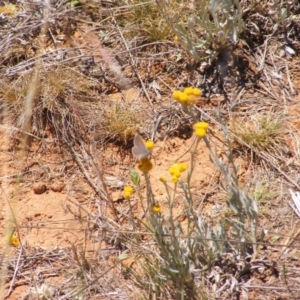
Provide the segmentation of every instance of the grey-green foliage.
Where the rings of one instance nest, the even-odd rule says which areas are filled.
[[[210,149],[212,156],[211,160],[223,175],[223,181],[220,186],[229,194],[229,199],[227,200],[227,204],[231,211],[235,214],[236,218],[225,218],[225,222],[233,228],[232,234],[241,242],[246,242],[255,243],[257,234],[258,213],[258,209],[256,201],[247,195],[240,187],[238,181],[238,169],[233,160],[231,145],[228,135],[227,129],[224,125],[223,129],[228,149],[224,149],[224,153],[227,159],[226,162],[218,158],[216,151],[209,143],[209,142],[205,136],[204,140],[207,146]]]
[[[199,60],[215,58],[221,51],[229,46],[237,43],[240,34],[244,29],[244,23],[242,19],[242,13],[239,1],[237,0],[213,0],[209,1],[205,0],[194,0],[195,10],[187,20],[182,20],[183,12],[177,12],[174,13],[169,9],[168,0],[156,0],[164,16],[177,35],[180,41],[187,49],[194,58]]]
[[[225,162],[219,159],[215,147],[211,146],[207,138],[203,138],[212,155],[212,161],[221,172],[223,176],[223,188],[227,191],[230,196],[227,202],[228,206],[234,214],[234,218],[223,217],[221,216],[216,224],[210,224],[206,222],[201,213],[195,207],[194,196],[191,192],[190,181],[194,166],[194,155],[200,140],[196,143],[194,150],[191,150],[191,168],[186,182],[179,180],[178,186],[187,205],[184,214],[188,218],[184,227],[173,218],[173,203],[174,199],[169,186],[165,182],[169,205],[169,215],[157,215],[151,212],[148,216],[148,224],[151,224],[151,229],[155,234],[156,243],[160,251],[161,262],[159,272],[159,276],[165,280],[171,280],[178,289],[176,295],[182,299],[191,297],[190,294],[197,294],[201,288],[201,282],[200,278],[206,271],[210,272],[217,262],[221,262],[225,267],[228,262],[226,256],[230,254],[237,259],[236,263],[242,266],[241,261],[245,261],[248,254],[246,245],[256,243],[256,232],[258,217],[258,209],[255,201],[251,198],[239,187],[238,182],[237,168],[233,163],[232,151],[228,138],[228,133],[224,127],[224,131],[228,148],[223,150],[228,159]]]

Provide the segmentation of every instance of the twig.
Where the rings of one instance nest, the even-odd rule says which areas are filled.
[[[294,236],[289,236],[287,243],[286,241],[286,246],[280,253],[277,259],[276,260],[278,261],[286,250],[289,248],[290,248],[290,247],[294,241],[298,236],[300,232],[300,228]]]
[[[300,293],[300,289],[294,288],[289,288],[289,289],[285,287],[268,286],[249,285],[246,285],[246,288],[253,289],[264,289],[269,290],[286,291],[290,291],[288,290],[295,291],[299,291]]]
[[[293,87],[293,85],[291,81],[289,70],[287,62],[286,61],[286,66],[285,64],[286,70],[287,78],[290,88],[291,91],[293,95],[295,95],[295,91]]]
[[[70,146],[71,151],[73,154],[73,156],[77,163],[79,167],[85,176],[87,180],[101,198],[101,200],[103,200],[107,203],[111,203],[111,207],[113,211],[115,217],[117,220],[117,212],[114,206],[114,205],[113,201],[109,198],[104,188],[99,188],[97,184],[92,180],[83,164],[74,148]],[[87,157],[87,161],[93,164],[93,165],[96,169],[97,172],[99,170],[98,169],[92,157],[85,150],[83,146],[83,151],[85,151],[84,156]],[[98,172],[98,176],[99,183],[103,186],[104,184],[101,178],[101,174]],[[98,206],[99,212],[99,216],[102,216],[101,206]]]
[[[12,291],[15,280],[19,269],[20,259],[23,251],[23,247],[21,244],[20,251],[18,257],[18,258],[14,271],[13,277],[11,281],[9,289],[7,293],[7,296],[6,297],[10,296],[10,295]]]

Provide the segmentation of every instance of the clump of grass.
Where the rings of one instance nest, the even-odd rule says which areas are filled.
[[[2,106],[5,102],[8,105],[14,106],[15,107],[16,105],[24,100],[27,94],[28,86],[30,80],[29,76],[20,76],[19,78],[12,81],[10,81],[6,78],[1,79],[0,82],[0,92],[1,102]]]
[[[68,114],[71,115],[75,112],[72,103],[78,101],[87,102],[87,96],[90,100],[94,98],[94,89],[97,83],[93,80],[85,76],[74,68],[55,66],[45,68],[40,68],[38,79],[34,96],[33,115],[33,125],[37,133],[42,130],[45,124],[44,119],[45,114],[52,117],[56,116],[56,121],[62,124],[62,120],[66,118]],[[19,78],[10,80],[4,78],[0,80],[0,85],[1,107],[6,107],[13,120],[19,117],[19,122],[22,122],[23,108],[23,104],[29,91],[29,87],[33,73],[28,72],[21,75]],[[56,130],[60,127],[56,125]],[[76,94],[76,100],[73,98]],[[23,124],[17,124],[19,127]]]
[[[139,128],[142,122],[139,118],[139,108],[133,105],[126,103],[112,103],[111,105],[107,105],[103,108],[104,112],[102,123],[105,130],[106,131],[102,133],[106,136],[104,137],[116,141],[125,142],[133,138],[135,134],[139,131]]]
[[[96,85],[96,81],[95,81],[72,68],[64,67],[57,67],[53,66],[53,67],[46,68],[39,71],[39,76],[40,80],[36,95],[37,102],[43,102],[43,108],[45,108],[48,101],[55,101],[60,99],[58,98],[69,98],[71,94],[81,95],[84,93],[89,94]],[[24,101],[28,91],[28,86],[32,73],[28,72],[22,75],[18,78],[9,81],[7,78],[1,79],[0,84],[0,94],[3,101],[9,103],[7,104],[15,105],[20,102]]]
[[[45,99],[56,99],[60,97],[68,96],[67,93],[76,93],[76,95],[91,94],[96,85],[96,81],[89,77],[87,77],[80,72],[73,68],[65,67],[67,66],[61,67],[51,67],[40,75],[42,75],[41,96]]]
[[[262,180],[258,182],[257,183],[249,193],[252,194],[254,199],[258,202],[268,202],[272,200],[276,195],[276,188],[269,183],[269,182]]]
[[[282,138],[283,130],[283,120],[282,116],[274,117],[274,113],[270,113],[263,115],[257,114],[247,118],[233,120],[232,125],[232,131],[235,135],[233,138],[236,143],[244,148],[245,144],[246,144],[252,148],[262,151],[274,151],[280,143]]]
[[[260,215],[264,215],[268,210],[268,209],[272,204],[272,200],[274,200],[276,196],[277,198],[278,196],[278,187],[277,183],[272,181],[272,182],[267,181],[267,179],[261,178],[262,179],[256,181],[255,183],[250,186],[249,191],[249,196],[250,194],[254,200],[258,203]]]
[[[125,34],[130,38],[138,36],[149,42],[158,41],[169,40],[172,36],[172,30],[163,17],[155,3],[142,3],[144,2],[139,0],[135,0],[131,2],[132,8],[126,15],[122,14],[121,18],[117,17],[119,24],[130,28],[132,29]],[[179,5],[173,1],[169,4],[171,9],[175,9]]]

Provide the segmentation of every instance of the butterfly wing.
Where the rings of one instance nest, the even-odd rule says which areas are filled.
[[[144,157],[147,157],[150,153],[146,146],[144,141],[142,137],[138,134],[136,134],[134,138],[134,146],[132,149],[132,153],[135,158],[140,159]]]

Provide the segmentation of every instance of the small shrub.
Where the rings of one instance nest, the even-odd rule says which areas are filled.
[[[142,266],[146,273],[144,278],[132,274],[142,286],[146,287],[150,296],[154,294],[165,299],[168,292],[171,299],[204,299],[214,297],[222,297],[222,293],[204,283],[208,278],[222,288],[227,284],[232,294],[241,293],[238,283],[240,274],[247,271],[248,265],[246,258],[256,253],[255,244],[257,240],[258,210],[256,202],[243,191],[238,182],[238,171],[233,162],[232,150],[227,129],[223,128],[226,140],[223,151],[226,157],[224,161],[219,159],[215,146],[206,136],[209,131],[208,123],[202,121],[194,123],[193,127],[196,138],[196,142],[191,149],[191,157],[189,166],[185,163],[176,163],[170,166],[169,170],[170,178],[160,177],[160,181],[164,184],[167,196],[168,210],[166,214],[161,214],[160,205],[153,193],[150,175],[153,167],[149,158],[141,158],[138,167],[145,177],[147,207],[143,207],[146,221],[142,223],[151,234],[156,245],[151,248],[152,263]],[[226,216],[222,216],[212,224],[207,223],[201,213],[195,208],[194,197],[191,187],[191,180],[194,170],[197,149],[202,139],[210,151],[211,159],[222,175],[222,181],[221,186],[229,195],[226,202],[233,214]],[[174,216],[174,205],[177,195],[181,195],[186,205],[184,213],[188,222],[180,223]],[[185,111],[194,119],[195,117],[192,110],[192,102],[187,104],[185,95],[173,94],[174,101],[179,101]],[[134,186],[142,202],[141,187],[141,180],[137,171],[132,170],[130,174]],[[226,269],[226,278],[228,278],[228,269],[232,271],[230,281],[219,280]],[[182,172],[187,172],[186,180],[181,176]],[[151,163],[151,168],[146,168],[146,161],[148,167]],[[222,267],[216,271],[217,265]],[[145,284],[151,279],[151,284]],[[142,256],[145,252],[138,252]]]
[[[193,1],[193,4],[187,5],[180,10],[175,11],[171,9],[167,0],[157,0],[157,4],[166,20],[178,38],[179,42],[185,47],[193,58],[197,60],[203,60],[207,59],[212,60],[225,50],[237,43],[240,34],[244,28],[244,23],[242,17],[242,13],[239,1],[235,0],[228,0],[224,1],[216,0],[211,1],[201,0]]]

